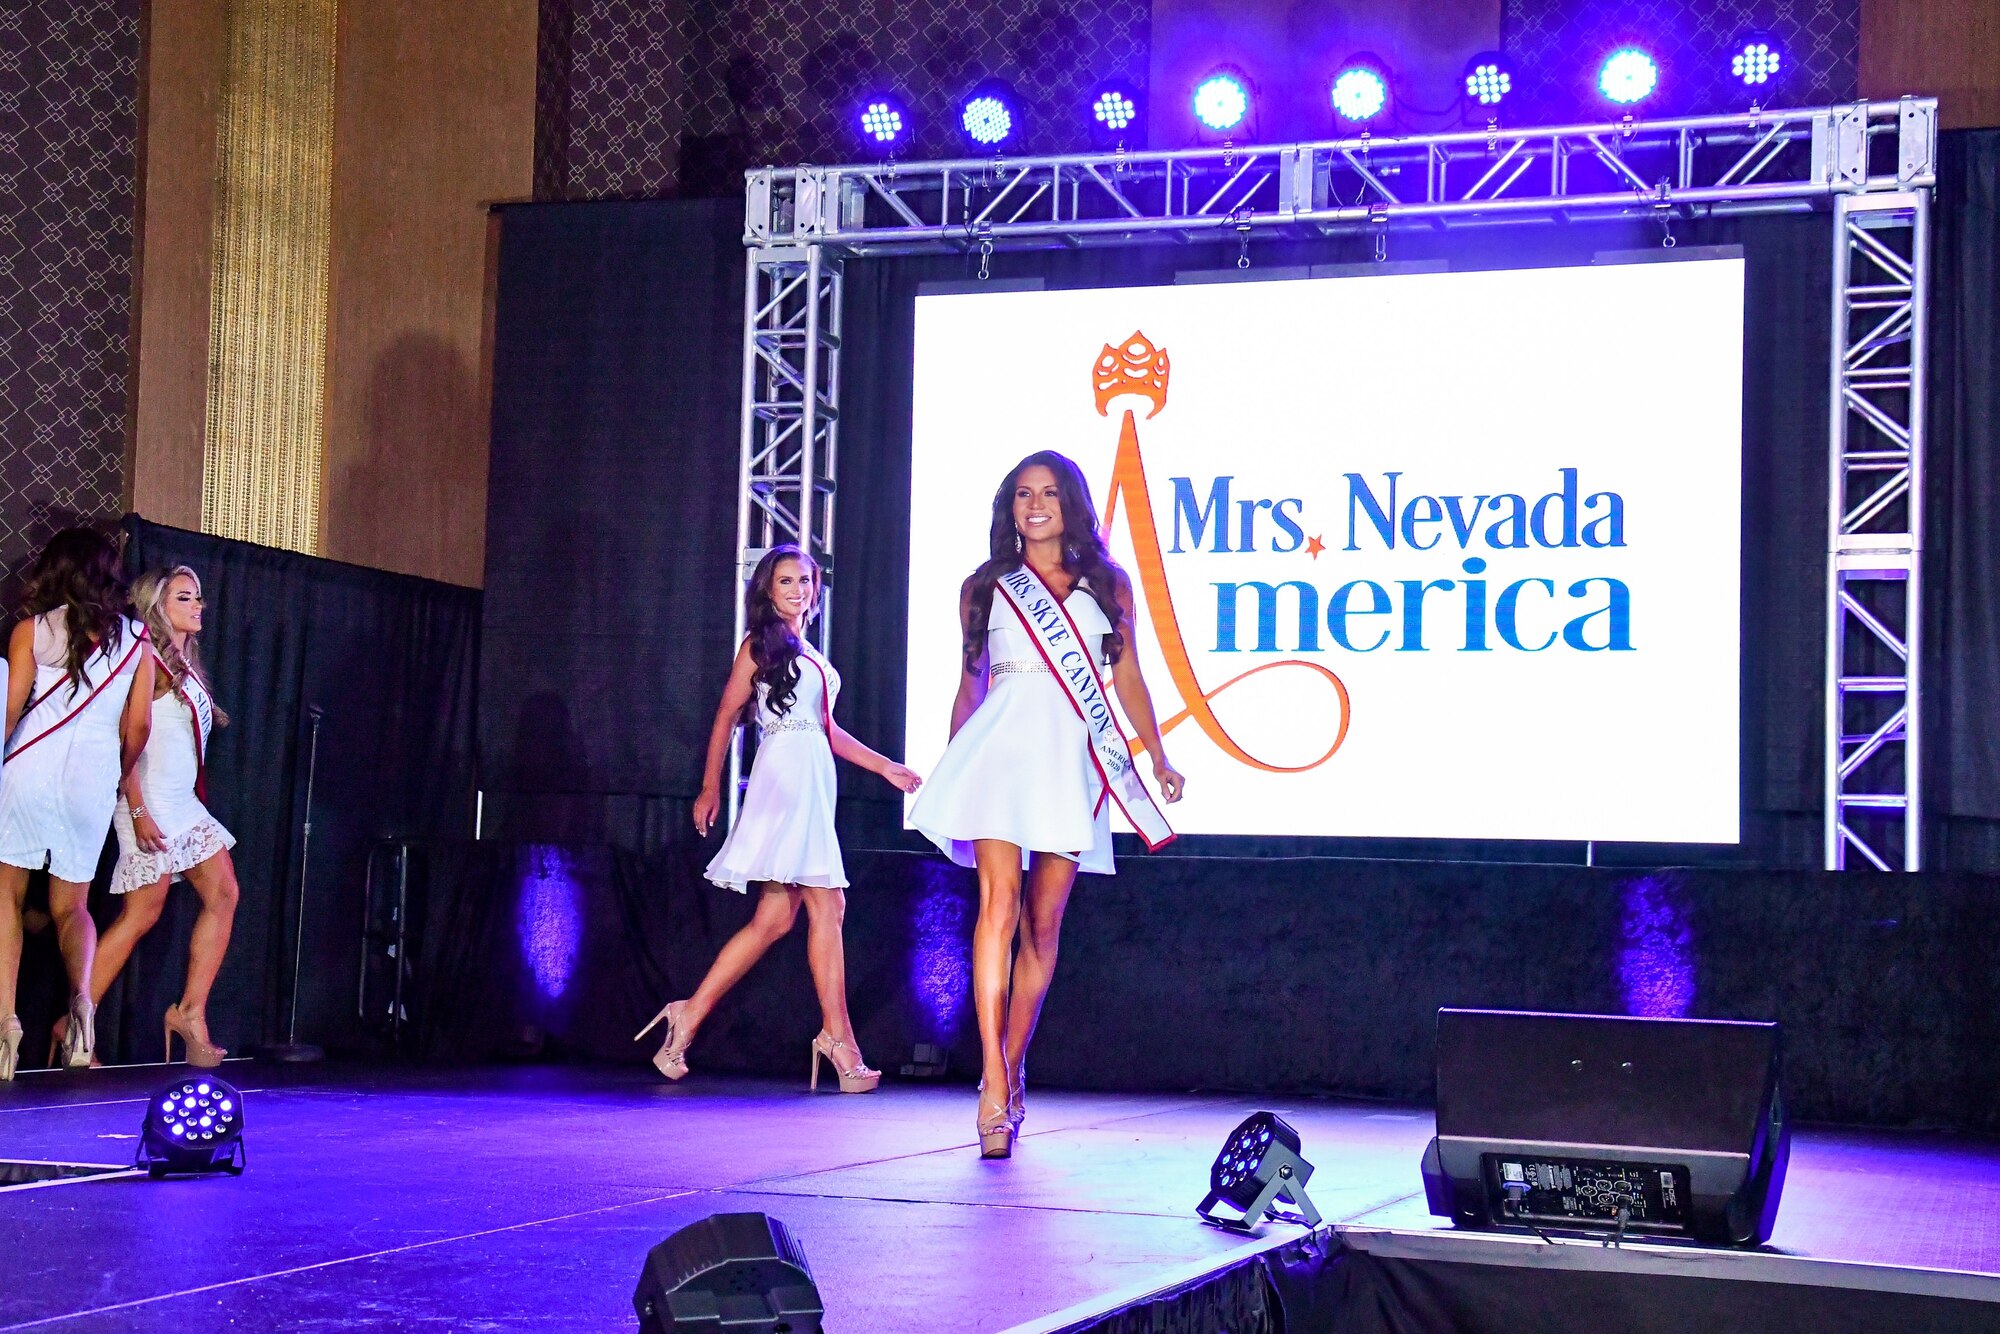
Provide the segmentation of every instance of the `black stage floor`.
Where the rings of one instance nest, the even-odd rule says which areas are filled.
[[[0,1329],[163,1330],[350,1328],[633,1330],[630,1294],[645,1250],[681,1225],[716,1211],[757,1210],[784,1219],[805,1246],[835,1331],[1059,1330],[1298,1234],[1275,1225],[1256,1243],[1200,1225],[1191,1214],[1222,1136],[1257,1105],[1283,1111],[1318,1168],[1311,1194],[1349,1247],[1388,1256],[1506,1266],[1606,1269],[1909,1293],[1987,1303],[2000,1329],[2000,1144],[1929,1134],[1807,1129],[1798,1133],[1774,1246],[1767,1253],[1719,1255],[1656,1247],[1547,1246],[1440,1230],[1424,1211],[1417,1161],[1432,1124],[1423,1109],[1356,1102],[1033,1091],[1026,1136],[1009,1163],[976,1158],[969,1088],[902,1084],[869,1096],[807,1095],[800,1086],[694,1075],[678,1086],[623,1067],[405,1071],[231,1063],[221,1073],[246,1092],[248,1171],[243,1177],[164,1182],[124,1179],[0,1191]],[[148,1091],[182,1069],[143,1067],[74,1074],[28,1073],[0,1091],[0,1158],[129,1163]]]

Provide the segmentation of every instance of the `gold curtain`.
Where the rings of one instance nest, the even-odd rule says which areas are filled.
[[[202,523],[204,531],[310,553],[317,550],[323,440],[333,132],[336,0],[230,0],[218,153]]]

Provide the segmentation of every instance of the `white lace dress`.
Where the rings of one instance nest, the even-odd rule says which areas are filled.
[[[60,608],[36,618],[34,632],[35,679],[28,708],[8,742],[8,755],[0,770],[0,862],[30,869],[47,869],[55,879],[84,884],[93,879],[117,797],[121,763],[121,718],[143,648],[133,651],[144,631],[136,621],[125,620],[118,643],[99,647],[84,664],[82,679],[73,691],[68,682],[66,616]]]
[[[164,877],[180,878],[182,872],[235,845],[235,839],[212,815],[197,794],[197,783],[212,724],[214,706],[198,680],[188,677],[177,690],[153,700],[151,733],[135,769],[146,808],[168,844],[163,852],[149,852],[139,849],[129,808],[121,794],[112,817],[121,852],[109,890],[117,895],[154,885]]]
[[[844,889],[848,884],[834,822],[837,781],[826,725],[840,687],[840,675],[810,644],[802,644],[797,691],[787,713],[778,716],[768,709],[766,688],[758,685],[756,715],[760,739],[737,821],[705,873],[710,881],[741,893],[757,882]]]
[[[1031,852],[1055,853],[1077,861],[1081,872],[1114,873],[1108,797],[1091,757],[1087,728],[1004,597],[996,591],[989,609],[987,639],[989,682],[987,695],[950,742],[910,808],[906,823],[927,836],[958,865],[975,866],[973,842],[984,838],[1012,842],[1023,850],[1024,870]],[[1100,644],[1112,626],[1086,587],[1079,584],[1063,603],[1085,641]]]

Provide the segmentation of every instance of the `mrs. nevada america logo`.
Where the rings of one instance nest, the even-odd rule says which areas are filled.
[[[1488,555],[1540,549],[1624,548],[1625,500],[1614,490],[1583,494],[1578,468],[1562,467],[1547,493],[1434,493],[1412,484],[1401,471],[1343,473],[1340,493],[1317,515],[1304,497],[1244,495],[1233,476],[1171,477],[1171,532],[1163,538],[1156,519],[1133,407],[1125,407],[1101,521],[1106,541],[1122,511],[1132,540],[1139,590],[1182,709],[1161,721],[1163,734],[1191,720],[1217,746],[1241,764],[1272,773],[1305,772],[1328,762],[1347,738],[1352,704],[1347,685],[1328,665],[1302,656],[1271,657],[1205,691],[1197,678],[1165,567],[1166,555],[1295,555],[1315,568],[1322,554],[1449,551],[1460,556],[1458,575],[1448,578],[1346,579],[1327,588],[1311,576],[1280,580],[1211,580],[1210,652],[1259,654],[1622,652],[1632,651],[1630,590],[1620,579],[1598,576],[1565,581],[1538,576],[1489,581]],[[1300,719],[1319,718],[1334,706],[1323,751],[1303,765],[1269,763],[1239,744],[1215,713],[1211,702],[1244,680],[1273,670],[1308,674],[1303,684],[1321,699],[1300,698]],[[1171,367],[1168,353],[1137,330],[1118,345],[1105,344],[1094,365],[1093,386],[1097,413],[1108,417],[1116,400],[1141,398],[1149,421],[1166,408]],[[1281,603],[1289,601],[1296,620],[1290,644],[1280,648]],[[1326,508],[1337,509],[1332,545],[1324,538]]]

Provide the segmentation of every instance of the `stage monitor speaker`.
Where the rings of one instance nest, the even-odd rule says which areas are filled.
[[[1778,1024],[1442,1009],[1437,1028],[1437,1132],[1422,1161],[1430,1211],[1468,1228],[1609,1231],[1649,1239],[1678,1238],[1716,1245],[1758,1246],[1771,1235],[1788,1160],[1790,1136],[1779,1089],[1780,1033]]]
[[[632,1300],[643,1334],[695,1331],[735,1334],[821,1334],[823,1306],[802,1249],[783,1223],[760,1213],[714,1214],[678,1231],[649,1251]]]

